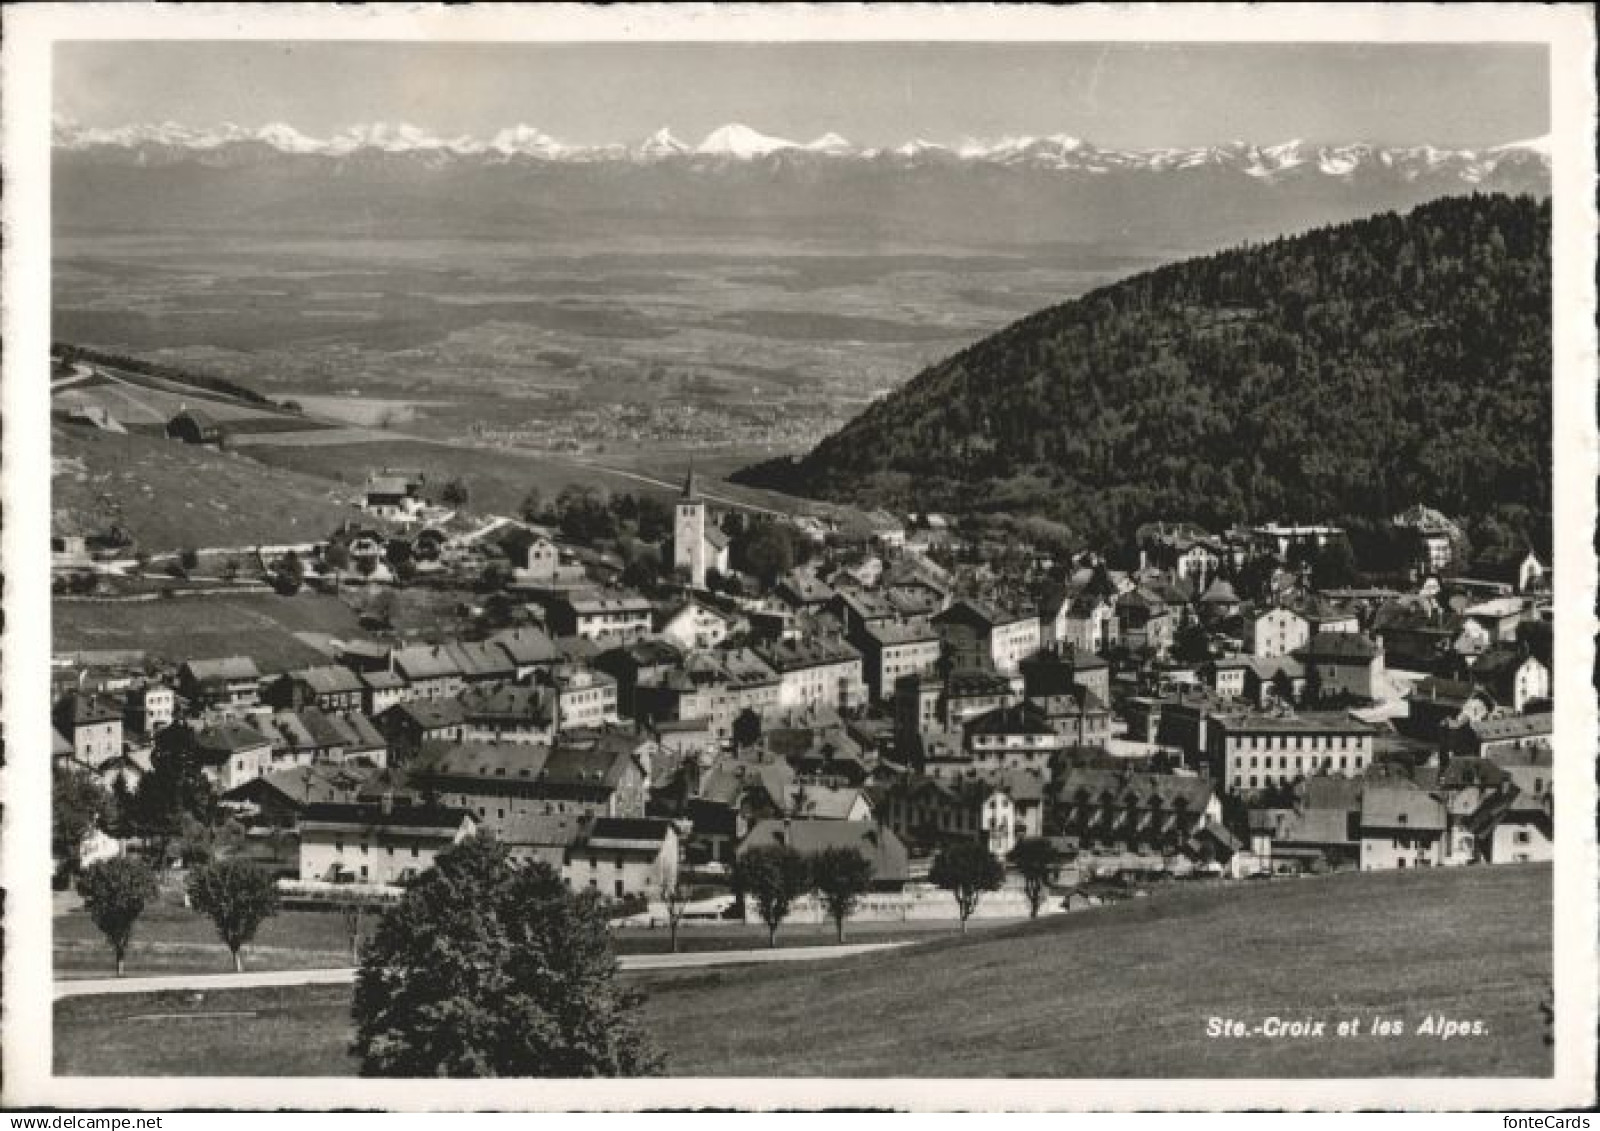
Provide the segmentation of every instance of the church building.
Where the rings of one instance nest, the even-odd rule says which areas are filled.
[[[728,537],[710,521],[707,504],[697,491],[692,465],[686,477],[683,493],[675,508],[672,563],[674,570],[686,570],[692,588],[704,589],[707,571],[713,569],[726,574],[729,568]]]

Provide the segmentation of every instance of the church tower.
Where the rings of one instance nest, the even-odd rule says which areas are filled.
[[[694,470],[691,461],[681,497],[676,504],[673,543],[673,568],[687,570],[692,588],[701,589],[705,586],[707,564],[706,557],[706,528],[707,512],[705,503],[696,490]]]

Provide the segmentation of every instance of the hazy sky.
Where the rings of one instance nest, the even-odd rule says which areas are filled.
[[[1541,135],[1549,130],[1548,68],[1544,47],[1507,45],[883,44],[486,44],[198,42],[60,43],[55,54],[55,112],[85,125],[110,126],[171,120],[196,127],[228,121],[251,127],[282,120],[314,136],[373,121],[407,121],[443,135],[485,135],[523,121],[572,144],[633,141],[665,125],[690,142],[730,120],[803,142],[831,129],[862,145],[894,144],[916,136],[938,141],[1009,134],[1069,133],[1111,146],[1195,145],[1242,139],[1490,145]]]

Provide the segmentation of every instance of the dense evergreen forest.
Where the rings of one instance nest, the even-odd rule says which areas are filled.
[[[1403,216],[1391,213],[1167,266],[1035,314],[925,371],[799,459],[772,460],[740,471],[736,481],[817,497],[913,509],[1025,513],[1060,522],[1082,545],[1119,546],[1147,519],[1191,519],[1218,529],[1236,521],[1331,518],[1367,528],[1419,501],[1464,520],[1477,549],[1528,542],[1547,552],[1551,509],[1551,213],[1548,199],[1477,195],[1436,200]]]

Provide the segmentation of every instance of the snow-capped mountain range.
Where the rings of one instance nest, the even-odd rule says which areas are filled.
[[[1222,168],[1267,181],[1296,171],[1341,179],[1369,169],[1409,179],[1442,174],[1476,185],[1505,165],[1548,168],[1551,151],[1548,137],[1476,149],[1445,149],[1428,145],[1384,146],[1369,144],[1317,145],[1298,140],[1263,146],[1240,141],[1218,146],[1136,149],[1104,148],[1069,134],[972,139],[948,144],[917,138],[897,146],[861,147],[832,131],[806,143],[769,135],[738,123],[721,126],[693,145],[664,128],[632,144],[572,145],[526,123],[507,127],[488,137],[441,137],[408,123],[376,123],[352,127],[326,138],[312,137],[283,122],[249,128],[230,123],[202,129],[173,123],[102,128],[57,121],[52,138],[57,151],[112,158],[129,157],[140,164],[194,160],[202,163],[233,162],[278,154],[338,158],[361,153],[421,156],[437,162],[503,162],[526,160],[566,163],[608,163],[804,161],[808,158],[865,161],[891,165],[984,164],[1099,175],[1123,172]]]

